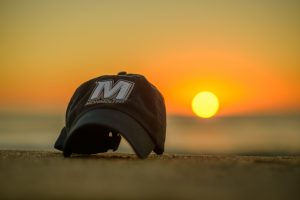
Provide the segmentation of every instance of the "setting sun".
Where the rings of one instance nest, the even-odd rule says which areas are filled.
[[[211,92],[207,91],[205,91],[197,94],[193,99],[192,104],[192,108],[195,114],[200,117],[205,118],[209,118],[214,116],[217,112],[219,108],[219,101],[216,95]]]

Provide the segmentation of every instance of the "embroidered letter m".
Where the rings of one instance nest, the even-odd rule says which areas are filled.
[[[88,100],[87,105],[91,104],[100,103],[124,103],[124,101],[126,101],[130,94],[134,86],[134,83],[132,82],[127,81],[123,80],[118,80],[114,85],[112,80],[109,80],[105,81],[97,81],[94,89],[89,99]]]

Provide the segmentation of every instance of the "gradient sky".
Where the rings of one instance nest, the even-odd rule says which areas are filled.
[[[0,110],[11,111],[31,111],[35,112],[54,111],[64,111],[71,96],[78,85],[91,78],[105,74],[114,74],[123,70],[133,73],[142,73],[161,90],[165,97],[168,113],[188,115],[192,114],[190,103],[194,95],[203,90],[210,90],[218,96],[221,102],[220,115],[237,115],[300,112],[300,1],[229,1],[199,1],[68,1],[57,1],[0,1]]]

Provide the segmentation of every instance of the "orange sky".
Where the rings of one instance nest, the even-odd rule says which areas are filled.
[[[151,1],[147,2],[133,1],[18,1],[0,1],[0,110],[44,112],[49,111],[64,111],[71,96],[78,85],[91,78],[108,73],[113,74],[124,70],[134,73],[142,73],[161,90],[165,97],[168,113],[173,114],[192,114],[190,103],[194,95],[203,90],[210,90],[218,96],[221,104],[219,115],[240,115],[256,113],[287,113],[300,111],[300,22],[299,4],[295,1],[252,1],[248,4],[237,1]]]

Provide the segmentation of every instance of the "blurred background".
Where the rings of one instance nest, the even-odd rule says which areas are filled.
[[[83,82],[104,74],[115,74],[121,71],[144,74],[163,93],[166,102],[168,118],[166,152],[185,153],[280,154],[299,154],[300,150],[300,15],[300,2],[292,0],[280,1],[273,0],[241,1],[228,0],[170,1],[99,0],[45,1],[32,0],[22,1],[10,1],[0,0],[0,149],[53,149],[53,145],[64,123],[65,112],[68,102],[76,88]],[[200,118],[192,111],[192,100],[200,91],[210,91],[219,99],[219,109],[212,118]],[[133,152],[126,142],[121,145],[120,152]]]

